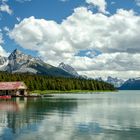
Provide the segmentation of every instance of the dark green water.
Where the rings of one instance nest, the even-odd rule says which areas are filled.
[[[18,98],[10,100],[0,100],[0,140],[140,140],[140,91],[120,91],[122,92],[114,93],[90,94],[55,95],[55,97],[49,98],[38,99],[34,98],[35,99]]]

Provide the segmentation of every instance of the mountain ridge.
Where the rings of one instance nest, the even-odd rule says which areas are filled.
[[[28,73],[39,74],[53,76],[71,77],[73,77],[73,75],[67,72],[60,68],[56,67],[44,62],[44,61],[37,57],[34,57],[30,55],[28,55],[16,49],[7,57],[0,57],[0,71],[3,71],[11,73]]]
[[[140,90],[140,77],[136,77],[138,78],[131,78],[126,81],[119,89],[122,90]]]
[[[114,87],[118,88],[122,86],[124,84],[125,80],[121,79],[116,77],[114,78],[110,76],[108,76],[106,81],[104,81],[110,84],[114,85]]]
[[[65,62],[61,62],[58,66],[58,67],[71,74],[76,77],[80,77],[80,76],[77,72],[73,67],[69,65],[64,63]]]

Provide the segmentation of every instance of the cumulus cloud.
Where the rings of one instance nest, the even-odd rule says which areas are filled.
[[[140,0],[135,0],[137,6],[140,6]]]
[[[108,13],[106,11],[106,8],[107,4],[105,0],[86,0],[86,4],[87,3],[91,5],[96,6],[100,12],[104,13]]]
[[[6,3],[2,3],[4,4],[0,5],[0,12],[5,12],[11,15],[13,12],[10,8],[9,5],[6,4]]]
[[[128,11],[127,10],[119,9],[114,15],[108,16],[101,13],[93,13],[85,7],[80,7],[75,9],[72,15],[66,18],[63,22],[59,24],[54,21],[50,21],[43,19],[37,19],[33,17],[26,18],[19,23],[14,28],[10,33],[10,37],[15,40],[18,44],[24,48],[37,51],[39,55],[43,57],[47,62],[54,65],[58,65],[62,61],[72,65],[79,71],[85,73],[86,71],[91,74],[98,71],[104,73],[111,70],[114,71],[114,75],[116,72],[125,73],[121,76],[128,76],[126,71],[130,72],[133,71],[137,76],[140,75],[140,72],[138,72],[140,69],[140,45],[139,47],[140,41],[139,39],[140,33],[139,27],[140,23],[140,16],[136,15],[132,10]],[[82,56],[77,55],[80,50],[97,50],[102,53],[99,55],[94,57]],[[137,71],[137,73],[134,72]]]
[[[13,12],[13,11],[10,7],[8,3],[9,0],[0,0],[0,12],[5,12],[9,14],[10,16]],[[33,1],[31,0],[14,0],[21,3]],[[20,18],[16,19],[19,20],[19,19]]]
[[[10,29],[6,26],[4,27],[3,28],[3,33],[5,33],[5,35],[9,36]]]
[[[0,56],[8,56],[9,53],[6,52],[0,44]]]

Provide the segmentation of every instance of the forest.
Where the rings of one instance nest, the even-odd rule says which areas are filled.
[[[55,77],[42,75],[27,74],[29,73],[23,74],[13,74],[5,72],[0,72],[0,82],[17,81],[23,81],[27,86],[29,91],[40,90],[57,90],[62,91],[79,90],[91,90],[95,91],[102,90],[107,90],[111,91],[115,90],[114,86],[105,82],[101,81],[94,80],[92,79],[74,78]]]

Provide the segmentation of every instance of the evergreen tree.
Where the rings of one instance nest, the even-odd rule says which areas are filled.
[[[25,83],[30,91],[37,90],[64,90],[62,91],[69,90],[115,90],[114,86],[110,84],[106,83],[102,81],[93,80],[89,80],[74,78],[55,77],[44,76],[42,75],[24,74],[12,74],[4,72],[0,72],[0,82],[5,81],[21,81],[25,82]]]

